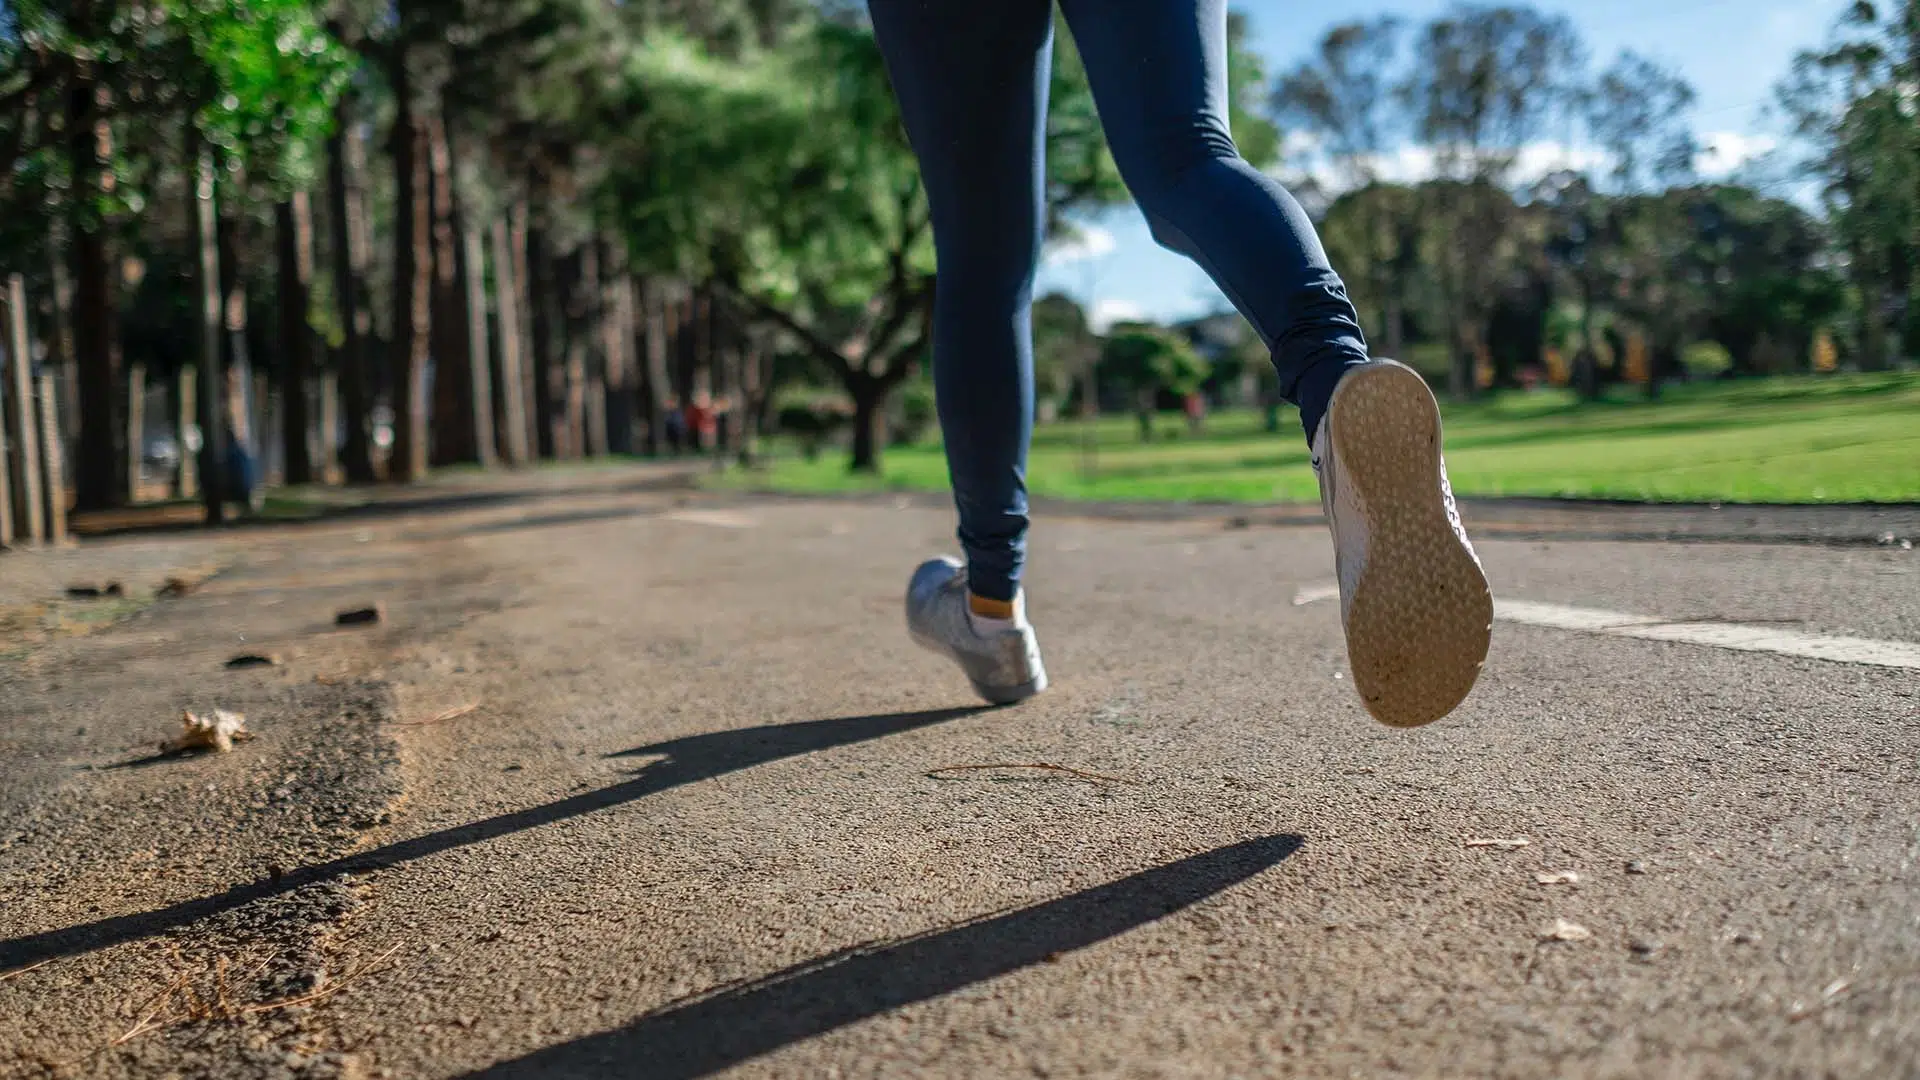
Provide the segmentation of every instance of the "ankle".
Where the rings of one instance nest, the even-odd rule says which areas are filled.
[[[976,632],[984,634],[1018,628],[1025,625],[1024,599],[1022,594],[1017,592],[1012,600],[997,600],[968,592],[968,612],[969,620]]]

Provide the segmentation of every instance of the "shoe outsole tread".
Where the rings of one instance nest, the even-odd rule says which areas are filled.
[[[1490,645],[1493,603],[1483,569],[1454,527],[1442,489],[1441,422],[1434,395],[1416,373],[1399,365],[1382,364],[1359,369],[1341,380],[1329,405],[1329,435],[1343,483],[1351,486],[1366,516],[1368,553],[1346,612],[1346,635],[1354,684],[1369,713],[1395,728],[1421,726],[1445,716],[1463,701],[1479,677]]]

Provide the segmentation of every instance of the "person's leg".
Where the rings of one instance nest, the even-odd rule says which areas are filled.
[[[1190,257],[1206,270],[1261,336],[1271,352],[1284,397],[1299,406],[1310,440],[1345,368],[1367,362],[1367,348],[1354,308],[1302,208],[1281,185],[1249,165],[1236,152],[1229,129],[1225,0],[1062,0],[1062,6],[1088,70],[1100,115],[1120,171],[1161,244]]]
[[[1375,718],[1410,727],[1440,718],[1462,701],[1476,681],[1490,641],[1492,602],[1483,572],[1458,518],[1445,476],[1437,401],[1418,374],[1398,363],[1370,363],[1353,307],[1302,209],[1283,189],[1238,157],[1229,134],[1225,0],[1061,0],[1084,58],[1115,159],[1161,242],[1194,258],[1212,275],[1271,348],[1284,394],[1301,407],[1333,536],[1353,685]]]
[[[1028,527],[1025,464],[1033,418],[1030,305],[1044,227],[1044,127],[1053,19],[1049,0],[994,0],[982,4],[943,0],[869,0],[873,24],[921,171],[930,204],[939,275],[933,322],[933,359],[936,396],[971,591],[989,613],[1013,602],[1018,591]]]

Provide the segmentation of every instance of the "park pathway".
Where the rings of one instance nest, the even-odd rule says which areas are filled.
[[[1317,527],[1210,516],[1128,521],[1050,515],[1034,535],[1031,606],[1056,688],[1019,709],[975,710],[959,677],[906,642],[899,596],[916,559],[950,547],[948,517],[913,500],[833,504],[601,486],[192,540],[115,540],[142,590],[192,560],[229,567],[189,595],[0,664],[0,747],[19,763],[0,795],[0,1076],[702,1077],[1912,1076],[1920,1073],[1920,670],[1893,661],[1920,655],[1920,554],[1892,545],[1490,539],[1481,548],[1503,609],[1483,683],[1454,717],[1410,733],[1371,722],[1348,687],[1326,537]],[[228,755],[146,761],[180,708],[243,707],[260,736]],[[380,625],[335,629],[336,608],[382,601]],[[239,650],[274,654],[270,668],[222,670]]]

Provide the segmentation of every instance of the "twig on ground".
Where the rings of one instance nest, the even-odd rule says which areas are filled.
[[[329,997],[368,972],[374,967],[388,959],[402,947],[403,942],[394,945],[377,957],[362,964],[324,988],[297,997],[253,1005],[239,1009],[235,1015],[254,1014],[311,1003]]]
[[[51,957],[29,965],[0,973],[0,983],[48,965],[60,957]]]
[[[1096,782],[1131,784],[1136,782],[1124,778],[1101,774],[1045,762],[1028,763],[1002,763],[957,765],[936,768],[925,774],[930,778],[938,780],[956,778],[938,775],[944,773],[985,770],[1039,770],[1063,774],[1076,778]]]
[[[470,703],[448,709],[432,717],[421,720],[400,722],[395,726],[424,726],[452,720],[473,713],[480,708],[480,703]]]

